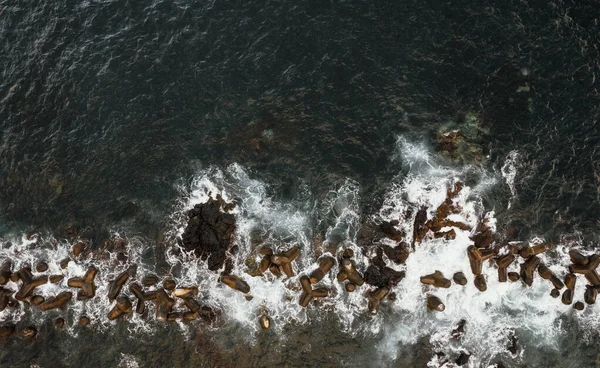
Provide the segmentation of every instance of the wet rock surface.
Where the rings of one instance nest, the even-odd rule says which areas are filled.
[[[189,251],[194,251],[197,256],[204,260],[207,260],[209,269],[215,271],[223,267],[233,244],[232,243],[234,232],[236,227],[235,216],[225,212],[227,209],[232,208],[231,204],[224,203],[221,197],[217,195],[217,199],[210,198],[206,203],[196,205],[188,213],[189,218],[188,223],[182,238],[182,244],[185,249]]]

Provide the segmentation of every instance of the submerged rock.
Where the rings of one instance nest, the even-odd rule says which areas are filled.
[[[259,319],[259,322],[262,329],[269,329],[271,326],[271,321],[267,314],[262,314]]]
[[[14,324],[10,323],[12,324],[8,324],[0,326],[0,338],[6,338],[10,337],[14,334],[16,329]]]
[[[461,319],[458,323],[457,327],[454,329],[452,331],[451,335],[453,339],[460,340],[464,334],[465,332],[466,319]]]
[[[427,213],[427,207],[424,206],[420,208],[415,217],[413,225],[413,233],[412,246],[414,249],[415,243],[420,243],[423,239],[427,233],[429,229],[427,225],[428,216]]]
[[[227,205],[218,194],[216,199],[210,198],[207,202],[195,205],[193,209],[188,212],[189,220],[182,237],[182,244],[185,249],[189,251],[193,251],[199,257],[204,260],[208,259],[208,268],[213,271],[220,269],[224,264],[231,247],[235,228],[235,219],[234,215],[223,212],[223,205]]]
[[[36,271],[39,272],[44,272],[48,270],[48,264],[45,262],[41,262],[36,265]]]
[[[21,337],[25,339],[29,339],[34,338],[37,334],[37,329],[33,326],[28,326],[23,329],[20,334],[21,334]]]
[[[142,284],[147,287],[152,286],[158,283],[159,279],[158,276],[151,274],[149,274],[144,277],[142,281]]]
[[[455,362],[458,366],[462,366],[467,364],[469,360],[470,356],[470,354],[463,352],[459,355],[459,356],[455,361]]]
[[[403,241],[396,246],[392,247],[388,245],[383,245],[382,248],[385,255],[393,262],[397,264],[403,264],[407,259],[410,253],[409,252],[406,245]]]
[[[55,320],[55,327],[58,328],[63,328],[65,324],[65,320],[61,317],[60,317]]]
[[[403,231],[396,229],[395,225],[398,225],[398,220],[390,222],[384,220],[380,226],[381,231],[391,239],[397,241],[399,241],[403,239],[405,235]]]

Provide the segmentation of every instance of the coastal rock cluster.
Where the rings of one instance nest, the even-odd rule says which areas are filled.
[[[399,227],[400,219],[379,224],[379,230],[388,241],[361,248],[369,263],[362,272],[356,263],[354,250],[350,248],[340,249],[335,256],[327,252],[317,259],[316,267],[305,271],[297,271],[302,251],[298,245],[277,251],[266,245],[260,245],[257,251],[261,258],[247,273],[247,277],[265,277],[268,272],[274,277],[296,278],[299,292],[297,304],[307,308],[313,301],[335,295],[336,291],[330,289],[321,282],[332,272],[337,270],[337,281],[345,292],[352,293],[362,288],[368,305],[367,312],[373,314],[379,313],[383,301],[394,302],[396,296],[391,289],[404,279],[405,273],[389,266],[388,261],[400,266],[405,263],[414,249],[426,238],[456,239],[456,229],[471,231],[470,237],[473,244],[468,247],[466,253],[474,279],[473,284],[481,293],[487,291],[487,279],[483,272],[484,267],[496,267],[499,282],[521,282],[531,287],[536,274],[553,285],[552,296],[573,307],[582,311],[585,306],[581,300],[573,303],[576,274],[582,274],[588,282],[583,302],[594,305],[600,285],[600,277],[596,270],[600,263],[600,255],[594,254],[587,256],[573,249],[570,253],[572,263],[563,279],[541,261],[539,255],[550,250],[552,246],[545,244],[496,244],[492,225],[483,217],[474,230],[467,224],[449,219],[449,215],[461,213],[461,209],[455,200],[462,190],[462,185],[457,183],[448,190],[446,200],[430,215],[425,206],[415,213],[411,239]],[[113,278],[108,286],[107,295],[97,295],[97,275],[106,271],[89,264],[84,274],[66,279],[64,274],[46,274],[50,268],[46,262],[40,260],[35,266],[35,276],[29,263],[15,270],[10,259],[0,263],[0,312],[8,308],[19,308],[21,303],[43,311],[66,308],[70,303],[104,297],[113,305],[106,317],[110,320],[126,318],[134,313],[144,316],[148,314],[147,302],[154,304],[155,320],[168,322],[202,320],[211,323],[220,312],[197,301],[200,291],[197,285],[178,285],[174,278],[149,274],[138,277],[137,265],[131,265]],[[219,282],[245,295],[251,301],[250,286],[243,276],[232,274],[233,268],[232,257],[235,253],[234,235],[236,226],[235,217],[230,211],[235,207],[218,196],[196,206],[188,212],[188,223],[179,245],[186,251],[193,251],[197,258],[205,261],[210,271],[221,271]],[[424,304],[432,312],[443,312],[446,308],[444,301],[434,294],[437,288],[466,287],[469,282],[462,269],[449,276],[437,271],[419,277],[425,292]],[[67,269],[70,264],[91,252],[89,242],[79,241],[73,245],[71,256],[59,262],[60,269]],[[36,293],[37,288],[48,283],[67,287],[49,298]],[[117,254],[116,259],[124,263],[127,259],[124,250],[126,241],[121,239],[110,247]],[[16,324],[4,323],[0,328],[0,338],[7,338],[16,334]],[[273,322],[264,308],[258,317],[259,327],[269,329]],[[37,333],[35,326],[27,326],[17,333],[24,339],[35,337]],[[80,326],[86,326],[93,322],[88,316],[82,315],[79,319]],[[520,272],[508,272],[509,268],[521,258]],[[63,317],[55,320],[56,328],[62,328],[65,324]]]
[[[208,306],[202,305],[195,298],[199,291],[197,286],[180,286],[170,277],[162,279],[153,274],[144,275],[140,282],[136,281],[137,265],[132,265],[118,275],[109,283],[107,296],[96,295],[96,277],[101,271],[94,265],[90,265],[85,273],[80,277],[71,277],[65,280],[64,274],[34,276],[30,265],[26,264],[17,270],[13,270],[11,260],[4,260],[0,267],[0,313],[6,309],[17,309],[25,305],[44,312],[56,309],[63,310],[71,303],[103,297],[115,305],[106,316],[110,321],[128,316],[134,312],[132,298],[136,304],[135,313],[144,316],[148,315],[147,302],[153,302],[155,306],[157,320],[171,322],[178,321],[187,322],[200,319],[208,323],[214,321],[219,312]],[[88,251],[89,243],[79,242],[73,246],[71,257],[59,262],[60,269],[65,270],[84,253]],[[45,297],[36,293],[37,288],[48,283],[52,283],[67,289],[61,291],[50,297]],[[0,338],[9,338],[17,332],[15,324],[8,322],[0,325]],[[26,326],[17,334],[23,338],[34,338],[37,334],[36,326]],[[35,268],[36,273],[46,272],[49,268],[47,262],[39,262]],[[92,321],[87,315],[80,315],[79,324],[83,327],[88,326]],[[65,320],[60,317],[55,320],[55,328],[64,328]],[[13,289],[17,285],[17,290]]]

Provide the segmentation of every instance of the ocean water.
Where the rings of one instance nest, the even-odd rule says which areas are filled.
[[[369,235],[383,221],[400,220],[399,228],[411,239],[414,215],[424,205],[430,218],[456,182],[465,184],[455,203],[461,210],[451,218],[473,227],[486,218],[500,242],[550,243],[553,250],[540,257],[559,277],[567,273],[568,251],[575,247],[587,255],[598,251],[600,174],[599,82],[600,4],[596,1],[295,1],[236,2],[214,1],[74,1],[0,1],[0,260],[12,259],[16,267],[47,260],[52,275],[81,276],[92,263],[100,269],[95,299],[71,302],[66,310],[43,312],[28,306],[0,311],[0,323],[17,323],[17,330],[32,324],[40,331],[34,340],[14,338],[1,342],[1,367],[186,367],[306,367],[452,367],[461,353],[470,354],[469,367],[597,367],[600,312],[595,304],[580,312],[550,297],[551,284],[537,276],[532,286],[498,282],[495,267],[483,265],[489,288],[483,293],[474,288],[466,253],[471,233],[456,229],[455,240],[428,238],[413,248],[405,265],[387,264],[407,276],[392,290],[398,298],[384,302],[378,315],[367,314],[366,284],[350,294],[336,281],[337,265],[321,283],[333,294],[305,308],[298,306],[298,276],[315,269],[319,256],[353,248],[358,269],[364,272],[375,253]],[[219,312],[215,321],[188,324],[156,322],[151,303],[148,318],[135,315],[112,323],[105,317],[113,306],[106,298],[110,280],[133,264],[138,265],[137,279],[150,273],[199,287],[198,301]],[[185,210],[217,194],[237,203],[234,271],[251,285],[251,300],[217,282],[219,276],[177,246],[185,225]],[[245,273],[258,258],[256,244],[268,244],[281,251],[298,244],[302,250],[293,278],[251,277]],[[426,289],[418,278],[439,269],[447,276],[463,270],[470,283],[445,289]],[[94,253],[63,270],[58,267],[78,238],[89,240]],[[427,292],[440,296],[447,308],[442,314],[426,311]],[[38,287],[39,295],[50,296],[68,288],[63,284]],[[461,132],[451,153],[442,150],[445,135]],[[127,261],[122,263],[109,245],[122,239]],[[274,326],[261,331],[257,318],[267,310]],[[579,275],[574,300],[582,300],[586,279]],[[460,340],[451,335],[462,319],[466,328]],[[67,321],[65,329],[55,329],[53,320],[61,315]],[[93,321],[83,329],[77,322],[82,314]],[[508,350],[516,339],[516,352]]]

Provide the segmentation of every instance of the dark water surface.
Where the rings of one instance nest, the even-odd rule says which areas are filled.
[[[148,247],[156,247],[162,242],[181,191],[177,188],[209,166],[224,168],[237,162],[257,179],[268,184],[269,195],[281,202],[298,200],[308,187],[313,198],[322,198],[349,178],[359,183],[363,217],[379,211],[388,183],[401,171],[393,161],[399,135],[435,149],[439,130],[464,129],[473,148],[466,156],[444,161],[453,168],[472,165],[499,175],[511,152],[515,151],[515,196],[508,209],[509,187],[502,182],[483,195],[483,206],[496,211],[499,232],[511,232],[506,238],[528,239],[536,234],[554,242],[566,237],[581,239],[583,247],[596,245],[600,215],[600,85],[600,3],[596,1],[189,1],[0,1],[0,235],[9,238],[35,230],[61,237],[73,225],[98,246],[115,227],[144,238]],[[130,338],[126,326],[104,332],[82,331],[75,337],[44,326],[45,337],[34,341],[10,340],[1,348],[1,367],[118,366],[126,353],[134,356],[140,366],[425,366],[433,353],[426,339],[410,345],[398,344],[397,360],[376,360],[375,337],[343,334],[333,317],[317,323],[285,326],[289,341],[274,333],[260,334],[255,345],[247,344],[243,327],[224,322],[215,330],[201,324],[187,337],[170,325],[151,335]],[[595,366],[597,342],[578,340],[577,325],[559,339],[558,349],[532,349],[525,359],[509,357],[507,366]],[[470,126],[472,116],[477,116],[477,127]]]

